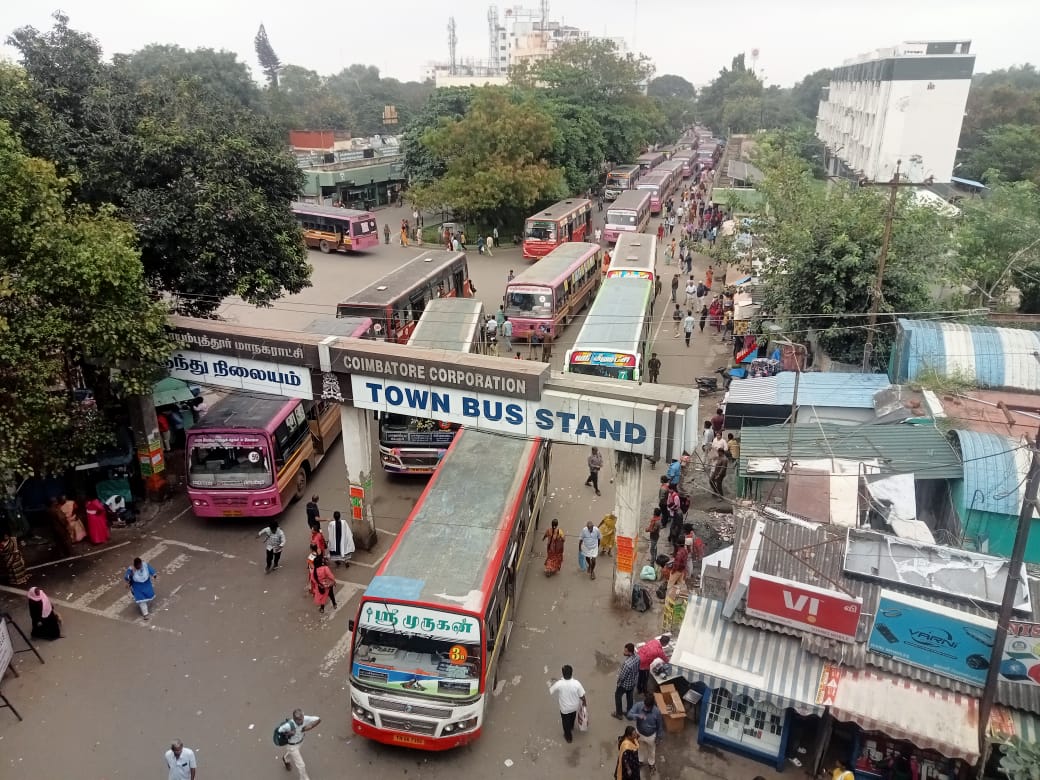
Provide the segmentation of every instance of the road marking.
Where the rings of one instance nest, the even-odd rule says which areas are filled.
[[[349,654],[353,632],[348,628],[345,633],[341,636],[325,656],[319,668],[319,674],[323,677],[330,677],[338,664],[346,658]],[[344,606],[366,586],[356,583],[337,580],[337,591],[338,601]],[[350,595],[346,596],[346,589],[350,589]]]
[[[51,597],[51,603],[59,607],[139,627],[146,628],[153,631],[168,633],[180,636],[181,632],[171,628],[162,627],[147,623],[140,619],[130,619],[113,614],[108,614],[104,611]],[[0,591],[6,592],[26,598],[27,591],[7,586],[0,586]]]
[[[377,568],[382,562],[385,558],[388,553],[388,551],[382,554],[375,562],[371,563],[367,563],[359,561],[351,560],[351,565],[355,565],[367,568]]]
[[[188,555],[183,553],[176,556],[167,563],[163,568],[163,574],[168,575],[172,574],[182,567],[186,563],[192,558]]]
[[[78,598],[73,602],[76,606],[84,608],[92,602],[98,599],[110,590],[123,584],[122,578],[107,582],[92,589]],[[158,544],[140,556],[144,561],[148,562],[164,552],[168,548],[163,544]],[[102,614],[108,614],[108,610],[98,610]]]
[[[166,539],[153,535],[149,537],[158,540],[166,544],[180,547],[197,552],[208,553],[218,555],[227,559],[236,559],[236,555],[227,553],[217,550],[176,540]]]
[[[31,566],[27,567],[27,571],[31,571],[67,562],[90,557],[131,544],[131,540],[114,545],[111,545],[97,549],[78,555],[71,556],[57,560]]]

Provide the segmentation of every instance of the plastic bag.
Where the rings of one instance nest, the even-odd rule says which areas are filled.
[[[576,723],[578,730],[582,732],[587,732],[589,727],[589,714],[587,708],[583,703],[577,714]]]
[[[657,577],[655,568],[651,565],[646,565],[642,567],[640,574],[640,579],[646,581],[655,581]]]

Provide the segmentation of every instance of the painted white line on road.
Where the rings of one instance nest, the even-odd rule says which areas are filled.
[[[323,677],[330,677],[337,665],[348,657],[350,649],[352,636],[352,632],[348,628],[326,655],[319,667],[319,674]],[[344,606],[366,586],[357,583],[337,581],[337,600]],[[329,617],[329,621],[335,616],[335,612]]]
[[[175,572],[192,558],[188,555],[183,553],[176,556],[163,567],[163,574],[168,575]]]
[[[52,566],[63,563],[90,557],[131,544],[131,540],[114,545],[110,545],[81,554],[72,556],[49,562],[27,567],[27,571],[30,571]]]
[[[351,560],[351,566],[355,565],[367,568],[377,568],[382,562],[385,558],[388,553],[388,551],[382,554],[375,562],[371,563],[367,563],[359,561]]]
[[[152,535],[150,538],[160,540],[166,544],[180,547],[197,552],[208,553],[218,555],[227,559],[233,559],[237,557],[236,555],[205,547],[177,540],[167,539]]]
[[[93,602],[111,590],[124,584],[120,579],[115,581],[110,581],[92,589],[76,599],[73,604],[78,607],[85,607]]]
[[[182,633],[174,629],[162,627],[146,623],[139,619],[133,620],[90,607],[80,605],[62,600],[51,598],[51,604],[66,609],[112,620],[126,624],[146,628],[150,630],[173,634],[178,636]],[[0,586],[0,591],[11,593],[26,598],[26,591],[6,586]]]

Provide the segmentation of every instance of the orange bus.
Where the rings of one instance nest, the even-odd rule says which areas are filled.
[[[592,205],[590,200],[577,198],[559,202],[528,218],[525,222],[522,250],[524,259],[537,259],[543,257],[562,244],[573,241],[584,242],[591,232],[592,215]]]

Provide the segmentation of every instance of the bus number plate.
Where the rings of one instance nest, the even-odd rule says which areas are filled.
[[[229,517],[239,517],[243,515],[242,510],[223,510],[222,516]]]
[[[393,740],[395,743],[408,745],[423,746],[426,744],[426,740],[420,737],[406,736],[408,735],[393,734]]]

